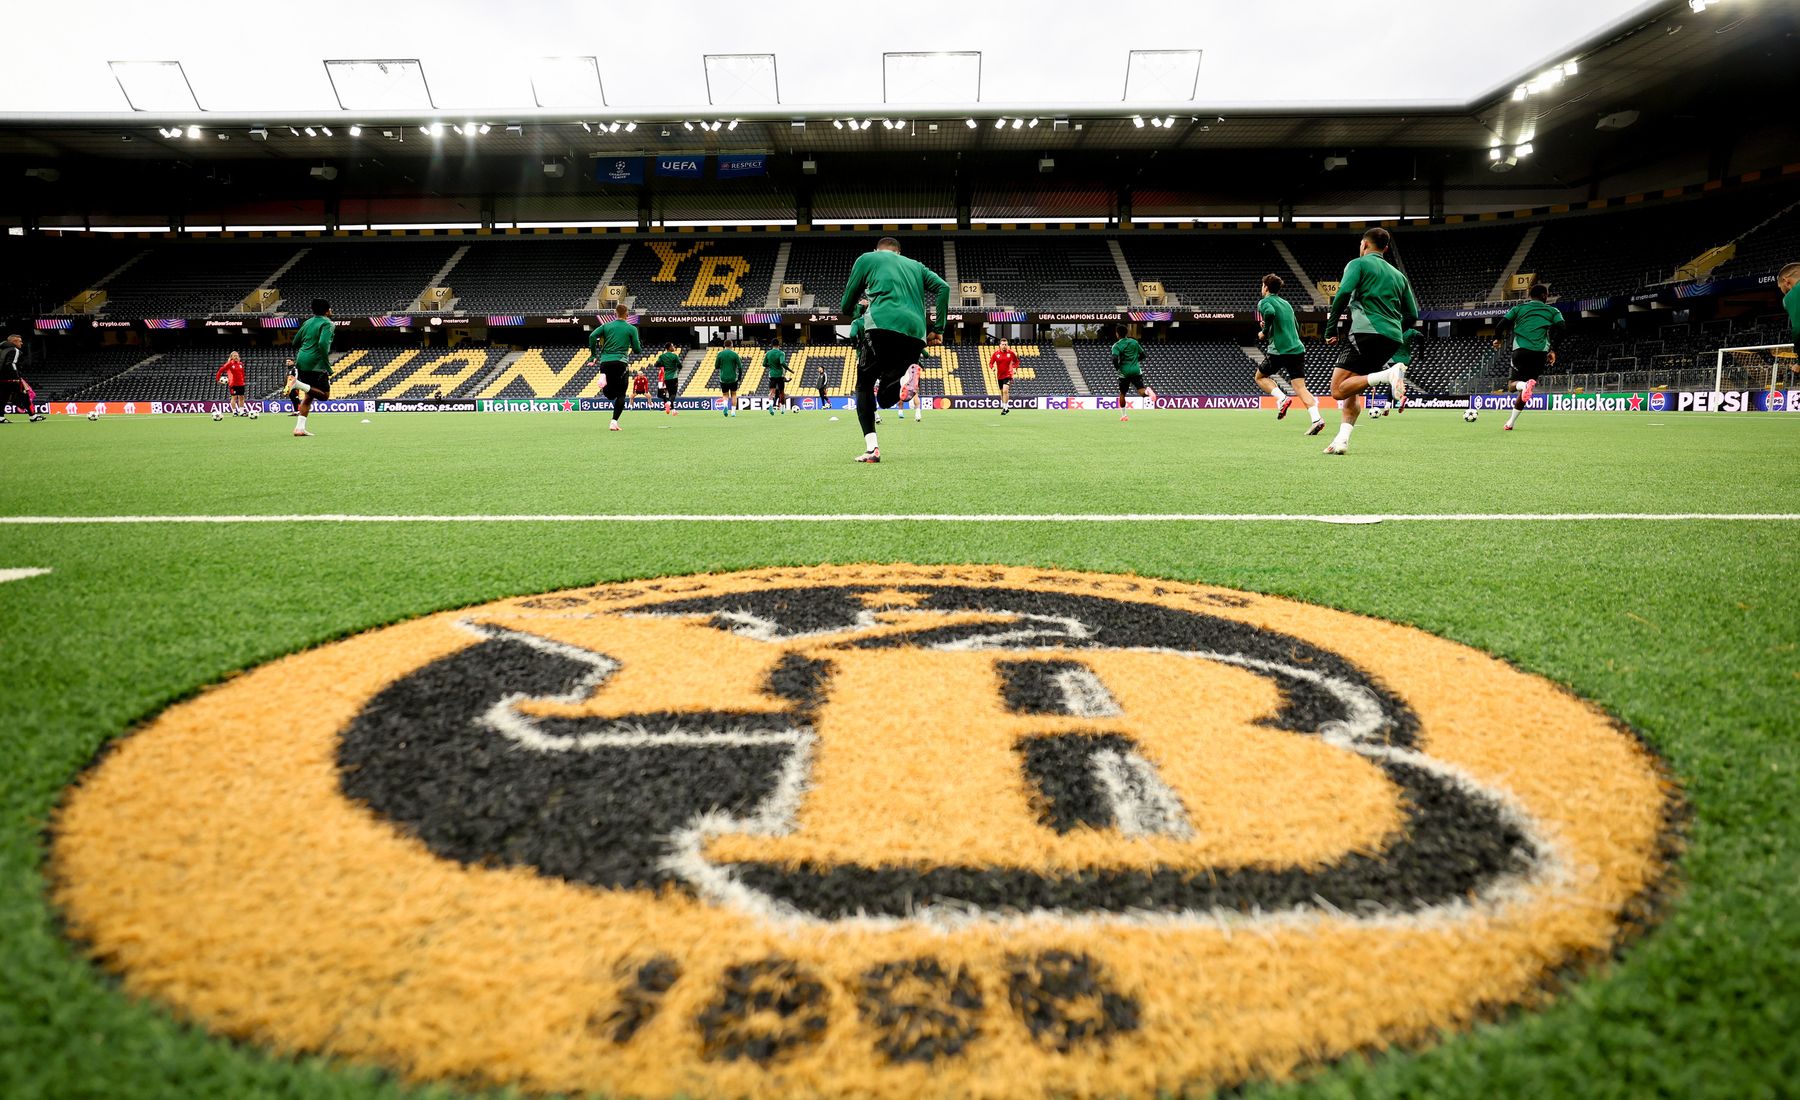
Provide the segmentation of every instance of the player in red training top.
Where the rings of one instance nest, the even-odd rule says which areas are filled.
[[[231,416],[247,416],[245,367],[237,351],[232,351],[226,362],[219,367],[215,375],[216,380],[229,387]]]
[[[1001,414],[1006,415],[1010,410],[1010,384],[1020,359],[1006,339],[1002,339],[999,346],[990,359],[1000,391],[1002,405]]]

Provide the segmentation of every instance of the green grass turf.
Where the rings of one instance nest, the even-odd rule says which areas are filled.
[[[235,1047],[120,995],[60,937],[42,883],[43,826],[59,795],[109,738],[201,686],[284,653],[435,609],[558,587],[701,570],[832,561],[1008,562],[1175,577],[1281,594],[1405,622],[1494,652],[1599,702],[1643,731],[1683,781],[1694,814],[1681,889],[1663,926],[1550,1006],[1414,1052],[1340,1063],[1298,1086],[1248,1090],[1278,1096],[1787,1096],[1800,1070],[1800,684],[1800,588],[1790,582],[1800,524],[1768,522],[1445,524],[662,524],[104,526],[0,527],[0,568],[51,566],[52,575],[0,585],[0,674],[8,690],[0,727],[0,1097],[357,1097],[441,1093],[400,1087],[380,1071]],[[951,511],[956,512],[1794,511],[1800,416],[1528,414],[1509,436],[1491,413],[1467,426],[1454,413],[1419,411],[1359,429],[1350,457],[1328,460],[1294,423],[1251,414],[1029,414],[953,413],[883,430],[886,464],[871,470],[848,462],[860,442],[849,419],[634,415],[610,438],[600,416],[318,417],[315,440],[289,440],[286,418],[216,424],[200,418],[125,418],[0,427],[0,514],[311,512]]]

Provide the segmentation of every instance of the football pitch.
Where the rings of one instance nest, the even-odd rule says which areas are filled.
[[[1473,647],[1562,686],[1628,724],[1656,751],[1681,789],[1680,852],[1650,925],[1615,955],[1562,975],[1542,1008],[1498,1011],[1458,1034],[1306,1067],[1295,1082],[1249,1081],[1253,1096],[1783,1096],[1800,1070],[1800,587],[1792,579],[1800,538],[1800,415],[1526,413],[1510,434],[1501,415],[1422,410],[1361,423],[1345,457],[1320,454],[1331,433],[1304,438],[1305,416],[1226,412],[1066,413],[928,412],[922,423],[883,417],[880,466],[860,466],[854,414],[628,414],[615,435],[597,415],[318,415],[313,439],[291,439],[288,418],[115,417],[0,426],[0,572],[48,570],[0,583],[0,671],[8,688],[0,748],[0,1097],[452,1096],[451,1085],[413,1085],[388,1068],[221,1039],[162,1005],[126,996],[108,966],[68,939],[49,886],[52,815],[107,745],[176,703],[282,656],[446,609],[618,581],[824,564],[1011,565],[1164,578],[1290,598],[1409,626]],[[1402,666],[1370,671],[1404,681]]]

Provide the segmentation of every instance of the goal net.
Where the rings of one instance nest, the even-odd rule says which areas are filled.
[[[1718,349],[1714,387],[1715,391],[1764,390],[1800,388],[1800,365],[1797,361],[1793,344]]]

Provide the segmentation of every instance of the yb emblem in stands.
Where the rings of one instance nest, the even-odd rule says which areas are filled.
[[[1291,1074],[1308,1060],[1461,1026],[1493,1007],[1542,999],[1551,973],[1612,948],[1647,914],[1666,860],[1671,791],[1639,742],[1580,701],[1472,650],[1405,628],[1267,597],[1132,578],[996,567],[860,566],[677,578],[504,601],[374,632],[268,666],[168,713],[111,754],[72,796],[58,822],[57,889],[73,930],[140,992],[237,1037],[376,1060],[421,1078],[482,1078],[534,1088],[655,1096],[1137,1094]],[[325,701],[301,705],[301,685],[332,685]]]
[[[694,272],[691,285],[683,304],[688,307],[726,307],[736,303],[745,295],[740,280],[752,270],[750,262],[739,255],[702,255],[711,242],[701,242],[685,248],[670,242],[657,242],[647,244],[659,259],[659,268],[651,280],[658,283],[675,282],[679,272],[690,258],[697,258],[691,268]]]

